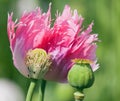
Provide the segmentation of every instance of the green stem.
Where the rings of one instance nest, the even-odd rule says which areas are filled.
[[[27,93],[26,100],[27,101],[32,101],[32,98],[33,94],[37,81],[38,80],[32,79],[31,78],[31,82]]]
[[[44,97],[46,85],[46,80],[42,80],[41,82],[41,86],[39,90],[40,94],[40,101],[44,101]]]
[[[84,96],[83,92],[79,91],[75,92],[74,95],[75,101],[83,101],[84,97]]]

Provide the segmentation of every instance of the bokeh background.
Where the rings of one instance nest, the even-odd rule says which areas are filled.
[[[120,35],[120,0],[62,0],[11,0],[0,0],[0,80],[4,78],[9,79],[9,81],[13,82],[18,86],[19,86],[22,92],[23,92],[23,96],[25,97],[28,87],[29,83],[29,80],[20,74],[15,68],[13,64],[11,53],[9,46],[9,42],[8,40],[6,27],[7,25],[7,18],[8,12],[14,12],[14,19],[19,18],[23,11],[25,10],[29,11],[39,6],[41,7],[43,11],[47,11],[48,6],[51,1],[52,3],[52,18],[55,18],[55,14],[57,9],[60,13],[61,12],[66,4],[70,5],[72,9],[77,9],[79,13],[80,14],[85,18],[84,23],[83,22],[84,26],[85,27],[93,21],[94,21],[93,32],[99,34],[99,39],[102,41],[98,43],[97,56],[100,64],[100,68],[95,73],[95,81],[94,85],[90,88],[85,90],[86,97],[85,97],[84,101],[119,101],[120,97],[120,66]],[[72,87],[71,87],[67,84],[60,84],[53,82],[48,81],[50,82],[47,83],[47,87],[45,95],[45,101],[74,101],[73,98],[73,93],[74,91]],[[33,101],[37,101],[37,92],[34,97]],[[36,90],[37,91],[37,87]]]

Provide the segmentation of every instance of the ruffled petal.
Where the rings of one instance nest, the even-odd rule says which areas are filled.
[[[48,51],[50,54],[53,60],[53,63],[51,69],[47,74],[44,79],[51,80],[62,82],[66,82],[67,80],[67,74],[69,70],[72,66],[73,65],[72,60],[73,59],[77,58],[82,59],[87,59],[93,62],[91,64],[93,71],[97,70],[99,65],[97,64],[96,53],[96,47],[97,49],[96,41],[98,41],[98,37],[97,34],[91,34],[92,30],[93,22],[90,24],[86,30],[83,30],[82,25],[83,20],[82,16],[78,16],[77,12],[75,9],[73,14],[72,16],[72,11],[71,11],[69,6],[65,6],[65,7],[61,16],[60,15],[57,17],[52,30],[52,34],[51,38],[49,42],[51,44],[49,49]]]
[[[9,40],[10,42],[10,47],[13,55],[13,59],[15,67],[25,76],[28,76],[28,72],[27,68],[25,64],[25,56],[28,51],[28,50],[33,49],[37,47],[41,47],[40,46],[44,40],[43,40],[45,36],[45,34],[48,30],[49,32],[50,26],[50,6],[49,9],[47,13],[43,13],[42,15],[40,8],[38,8],[34,11],[29,13],[24,13],[18,22],[19,23],[17,23],[13,21],[12,22],[12,17],[13,13],[10,14],[12,15],[8,15],[8,25],[7,27]]]

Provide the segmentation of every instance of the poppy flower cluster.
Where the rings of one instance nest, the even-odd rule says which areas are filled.
[[[78,59],[89,60],[90,62],[91,67],[93,71],[97,70],[99,66],[98,66],[97,62],[96,53],[96,47],[97,49],[96,41],[98,41],[98,36],[97,34],[93,34],[92,31],[93,22],[88,26],[89,27],[85,29],[84,30],[82,25],[83,21],[84,20],[82,16],[79,16],[77,10],[72,11],[70,7],[66,5],[62,13],[62,14],[57,13],[54,21],[54,25],[51,19],[51,4],[48,9],[47,13],[42,13],[40,8],[37,8],[33,11],[26,13],[25,11],[18,21],[12,21],[13,13],[9,14],[8,17],[8,23],[7,25],[8,35],[10,43],[10,47],[13,57],[14,64],[18,71],[24,75],[24,76],[37,79],[42,77],[46,80],[50,80],[60,82],[66,82],[67,80],[67,76],[68,72],[73,65],[75,63],[71,60]]]

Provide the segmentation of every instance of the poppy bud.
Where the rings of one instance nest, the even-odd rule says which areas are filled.
[[[90,63],[85,60],[84,62],[80,61],[82,62],[78,61],[77,61],[69,71],[68,74],[68,81],[70,84],[72,86],[78,89],[83,90],[85,88],[91,87],[94,81],[94,77],[93,72],[91,68]]]

